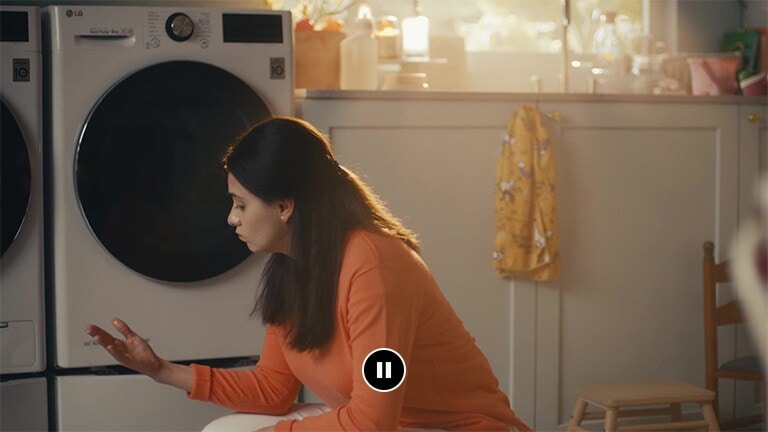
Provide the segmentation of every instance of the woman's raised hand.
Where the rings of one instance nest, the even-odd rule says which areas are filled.
[[[90,325],[86,326],[86,333],[92,337],[97,343],[103,347],[122,365],[153,378],[155,380],[166,362],[158,357],[147,342],[141,337],[130,329],[126,323],[116,318],[111,321],[113,325],[125,339],[114,338],[110,333],[95,325]]]
[[[120,319],[114,318],[111,323],[125,339],[114,338],[110,333],[95,325],[86,325],[86,333],[92,337],[98,344],[102,346],[122,365],[145,375],[159,382],[177,387],[188,392],[192,390],[194,375],[192,369],[188,366],[169,362],[157,356],[148,343],[141,337],[130,329],[128,325]]]

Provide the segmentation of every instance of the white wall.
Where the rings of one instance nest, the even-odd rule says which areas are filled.
[[[745,0],[746,6],[744,27],[748,28],[759,27],[768,27],[768,0]]]
[[[699,1],[695,0],[679,0],[678,5],[678,52],[719,52],[723,33],[738,29],[740,24],[739,2],[730,0]]]

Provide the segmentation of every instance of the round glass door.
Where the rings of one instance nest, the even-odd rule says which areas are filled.
[[[82,132],[75,161],[76,190],[82,211],[93,233],[109,252],[128,267],[149,278],[172,282],[193,282],[217,276],[235,267],[249,255],[247,247],[237,239],[226,220],[231,204],[220,159],[229,145],[251,125],[269,116],[269,111],[259,95],[240,79],[225,70],[203,63],[187,61],[173,61],[150,66],[128,76],[108,91],[92,110]]]
[[[0,256],[4,255],[19,233],[25,217],[30,199],[31,187],[31,167],[27,145],[17,121],[4,102],[0,102],[1,107],[0,140],[0,211],[1,249]]]

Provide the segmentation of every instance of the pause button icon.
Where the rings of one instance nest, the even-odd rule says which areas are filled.
[[[381,392],[388,392],[397,388],[403,383],[406,373],[406,366],[402,356],[394,350],[387,348],[380,348],[371,351],[365,359],[362,366],[362,372],[365,382],[374,390]]]
[[[377,362],[376,365],[376,378],[378,379],[385,378],[389,379],[392,378],[392,363],[390,362]],[[384,377],[382,374],[382,364],[384,364],[385,372]]]

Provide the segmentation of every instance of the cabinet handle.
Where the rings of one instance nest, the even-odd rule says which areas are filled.
[[[752,123],[756,123],[760,122],[761,118],[760,114],[757,112],[752,112],[747,115],[747,120]]]
[[[558,111],[550,111],[550,112],[546,114],[547,118],[555,122],[560,122],[561,120],[561,113]]]

